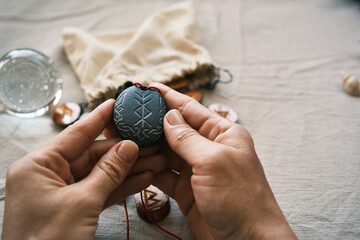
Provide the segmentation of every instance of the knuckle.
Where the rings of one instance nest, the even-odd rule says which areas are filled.
[[[236,124],[235,125],[235,129],[236,127],[237,131],[243,135],[249,135],[249,133],[246,128],[245,129],[242,125]]]
[[[95,196],[97,195],[91,194],[86,194],[86,193],[81,196],[81,197],[76,199],[75,201],[75,205],[78,206],[82,206],[87,209],[90,207],[94,209],[95,208],[98,206],[101,206],[101,201]]]
[[[86,191],[86,188],[81,188],[83,189],[77,188],[72,188],[68,193],[68,197],[63,201],[63,205],[65,208],[72,209],[75,207],[79,210],[83,209],[85,210],[90,208],[93,209],[97,208],[101,209],[102,205],[102,201],[94,194],[90,191]]]
[[[10,182],[14,180],[19,179],[20,176],[21,178],[22,173],[20,172],[22,172],[20,167],[19,160],[14,162],[9,166],[9,167],[7,171],[6,176],[7,182]]]
[[[87,126],[83,124],[78,121],[73,124],[67,127],[65,130],[69,135],[78,136],[79,136],[84,139],[89,140],[89,141],[92,140],[90,136],[88,135],[87,134],[88,130]]]
[[[240,125],[236,125],[236,127],[235,127],[238,133],[238,136],[242,139],[250,145],[248,146],[253,146],[254,144],[253,139],[251,135],[248,130],[244,128],[244,127]]]
[[[111,159],[107,157],[100,162],[99,167],[109,178],[111,181],[118,185],[119,184],[121,183],[124,177],[126,167],[121,158],[120,158],[116,156],[112,159]]]
[[[70,125],[65,129],[66,132],[71,133],[75,132],[77,128],[77,125],[79,124],[75,123]]]
[[[26,177],[26,173],[27,173],[33,169],[34,163],[38,157],[39,154],[35,151],[33,152],[28,154],[22,158],[12,163],[8,168],[6,174],[6,180],[10,182],[11,181],[17,181]]]
[[[182,103],[180,107],[177,109],[181,112],[186,111],[186,107],[187,108],[192,105],[196,103],[195,102],[197,103],[195,99],[194,101],[194,99],[190,97],[185,95],[185,99]]]
[[[194,136],[198,134],[194,129],[188,128],[184,128],[186,129],[183,129],[176,135],[175,139],[175,143],[180,143],[185,141]]]

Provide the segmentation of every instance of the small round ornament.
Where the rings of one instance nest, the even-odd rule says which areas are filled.
[[[139,147],[145,147],[153,145],[159,142],[162,138],[164,134],[163,127],[163,123],[164,117],[167,111],[165,102],[158,89],[151,87],[147,87],[136,83],[132,86],[125,89],[117,98],[114,107],[113,116],[115,128],[121,138],[134,141]]]
[[[209,109],[215,112],[219,115],[233,122],[237,122],[239,121],[237,113],[230,107],[224,104],[220,103],[213,103],[208,106],[208,110]]]
[[[151,223],[151,221],[147,216],[146,211],[148,212],[152,220],[154,220],[156,223],[161,221],[167,217],[170,211],[170,204],[169,197],[159,189],[152,185],[145,189],[140,193],[135,194],[135,198],[137,210],[139,217],[146,222]]]
[[[80,116],[82,112],[82,108],[81,107],[78,103],[72,102],[67,102],[55,108],[53,115],[53,119],[57,125],[64,127],[66,127],[72,124],[79,119]]]

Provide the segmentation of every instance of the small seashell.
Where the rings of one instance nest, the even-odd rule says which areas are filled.
[[[55,108],[55,110],[53,114],[53,119],[56,124],[62,127],[66,127],[72,124],[79,119],[80,116],[82,112],[82,108],[81,107],[78,103],[72,102],[67,102]]]
[[[213,111],[219,115],[233,122],[237,122],[239,121],[237,113],[230,107],[224,104],[220,103],[213,103],[208,106],[208,110],[209,109]]]
[[[343,82],[344,90],[349,94],[355,96],[360,96],[360,83],[359,79],[344,72],[340,72],[340,76],[341,76]]]

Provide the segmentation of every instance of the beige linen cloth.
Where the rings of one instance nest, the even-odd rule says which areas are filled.
[[[97,105],[107,99],[113,98],[118,87],[127,81],[138,82],[145,84],[156,82],[167,83],[187,76],[191,79],[190,89],[196,88],[212,81],[217,74],[213,67],[209,52],[200,44],[195,22],[193,2],[182,2],[150,16],[136,29],[96,33],[91,33],[75,28],[63,28],[62,33],[65,51],[71,64],[79,79],[88,101],[93,106]]]

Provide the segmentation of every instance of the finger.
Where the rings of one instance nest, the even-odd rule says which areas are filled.
[[[104,135],[106,139],[118,139],[119,137],[119,136],[115,130],[113,123],[112,122],[109,126],[104,129],[103,134]],[[159,145],[158,144],[149,147],[141,148],[139,152],[139,156],[145,156],[150,155],[158,151]]]
[[[167,159],[165,155],[161,154],[157,154],[155,155],[138,158],[136,162],[130,172],[129,175],[139,174],[139,173],[147,171],[151,171],[152,173],[157,174],[161,172],[166,169],[167,165]]]
[[[70,167],[75,179],[78,179],[88,174],[95,165],[104,154],[106,153],[114,146],[119,142],[119,139],[113,139],[109,140],[98,140],[94,142],[75,160],[71,162],[70,163]]]
[[[51,170],[45,174],[51,176],[51,178],[55,178],[60,181],[63,181],[63,183],[72,184],[73,178],[68,161],[64,159],[61,155],[53,151],[46,149],[42,150],[37,150],[32,152],[28,154],[20,161],[15,162],[16,166],[20,164],[16,162],[22,162],[21,167],[25,173],[26,166],[35,166],[40,165],[42,168]],[[35,165],[28,165],[34,161]]]
[[[138,148],[136,144],[131,141],[125,140],[116,145],[107,152],[94,167],[88,176],[82,180],[82,182],[87,191],[99,196],[105,202],[108,197],[123,181],[127,175],[135,161],[137,157],[138,152]]]
[[[105,203],[104,208],[106,208],[122,200],[128,196],[136,193],[139,192],[149,186],[152,182],[154,178],[154,174],[148,171],[139,174],[128,177],[125,180],[121,185],[112,192]]]
[[[72,125],[68,127],[62,132],[54,138],[48,142],[47,146],[50,146],[50,148],[56,149],[55,151],[59,152],[63,157],[69,161],[76,159],[100,134],[107,125],[112,121],[112,117],[113,107],[115,101],[111,99],[102,104],[90,113],[87,117],[83,119],[78,121]]]
[[[156,145],[148,147],[142,148],[140,148],[139,153],[139,157],[147,156],[152,155],[158,152],[159,148],[159,144],[156,144]]]
[[[198,130],[208,121],[211,120],[215,121],[226,120],[221,117],[212,111],[208,109],[197,101],[190,97],[181,93],[170,88],[165,85],[158,83],[152,83],[151,86],[157,87],[160,91],[166,102],[168,109],[178,109],[188,124],[195,129]]]
[[[191,184],[192,168],[187,163],[180,172],[177,182],[177,185],[175,191],[175,198],[178,203],[179,207],[184,215],[186,216],[190,208],[194,201],[194,197],[192,188]]]
[[[171,149],[167,143],[166,143],[161,146],[161,152],[166,156],[167,160],[167,166],[168,168],[177,172],[180,172],[183,167],[185,163],[185,161],[175,152]]]
[[[190,229],[194,230],[192,232],[195,239],[213,239],[213,236],[209,230],[210,228],[209,226],[200,212],[198,208],[197,204],[193,204],[193,205],[187,215],[186,215]]]
[[[115,128],[114,121],[112,121],[114,120],[110,121],[109,125],[102,131],[104,132],[102,132],[105,137],[105,138],[109,139],[118,138],[120,137],[116,131]]]
[[[179,176],[180,175],[174,172],[169,169],[166,169],[166,170],[162,172],[159,174],[155,175],[155,178],[151,184],[157,187],[166,194],[172,198],[175,198],[175,190],[176,186]]]
[[[210,110],[205,107],[195,100],[190,97],[180,93],[160,83],[154,83],[150,85],[158,88],[163,96],[169,109],[178,109],[183,117],[190,126],[199,132],[199,134],[210,140],[236,148],[240,148],[246,145],[252,144],[252,140],[248,132],[238,124],[234,123]],[[244,140],[243,142],[239,144],[239,140]]]
[[[186,215],[190,207],[194,200],[194,198],[190,180],[192,175],[191,167],[188,165],[183,168],[180,174],[176,174],[176,173],[170,170],[166,170],[163,172],[155,176],[153,183],[156,186],[161,190],[176,200],[180,208],[184,215]]]
[[[217,144],[211,141],[200,135],[197,131],[192,128],[187,124],[178,110],[174,109],[168,112],[165,117],[164,122],[164,127],[166,138],[170,147],[174,151],[182,158],[186,161],[192,166],[200,161],[200,163],[203,159],[210,158],[212,154],[217,148]]]

